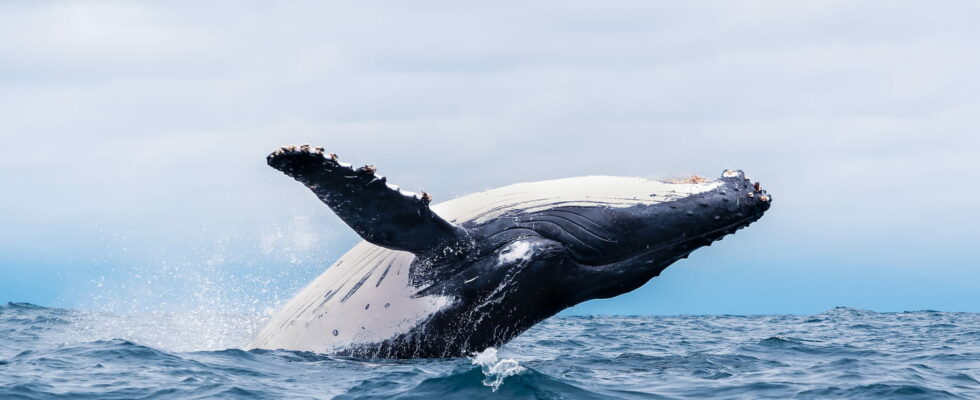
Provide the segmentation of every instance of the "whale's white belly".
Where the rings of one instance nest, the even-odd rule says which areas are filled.
[[[411,297],[417,290],[408,283],[408,269],[415,256],[407,252],[391,250],[361,241],[277,312],[249,345],[250,348],[277,348],[323,352],[330,352],[357,343],[376,343],[408,331],[433,313],[450,303],[452,299],[441,296]]]
[[[247,347],[251,348],[284,349],[329,352],[360,343],[378,343],[409,331],[430,316],[455,301],[453,297],[441,296],[412,297],[420,288],[412,286],[409,280],[409,267],[415,257],[412,253],[387,249],[362,241],[344,255],[276,313]],[[668,183],[637,178],[590,176],[512,185],[466,196],[431,206],[443,218],[455,223],[471,221],[482,222],[510,211],[538,211],[561,205],[621,207],[670,201],[713,189],[720,184],[715,182],[687,184]],[[635,197],[635,193],[644,193],[651,195]]]

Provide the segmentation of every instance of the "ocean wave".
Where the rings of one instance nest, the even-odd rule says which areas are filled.
[[[257,316],[216,315],[210,322],[200,315],[159,314],[113,315],[43,307],[22,303],[0,304],[0,399],[264,398],[351,399],[612,398],[637,399],[878,398],[917,399],[980,398],[980,314],[935,312],[881,313],[839,307],[813,316],[564,317],[549,319],[500,349],[489,349],[470,358],[431,360],[371,360],[295,351],[239,349],[251,332],[246,331]],[[223,337],[211,337],[234,329],[246,329]],[[228,323],[228,327],[214,327],[215,321]]]

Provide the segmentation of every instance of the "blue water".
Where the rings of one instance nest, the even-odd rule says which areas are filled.
[[[347,399],[516,398],[735,399],[792,398],[915,399],[980,398],[980,314],[935,312],[879,313],[842,307],[809,316],[560,317],[545,321],[504,347],[467,358],[440,360],[359,360],[304,352],[236,350],[261,321],[253,316],[197,313],[179,314],[112,315],[16,304],[0,305],[0,399],[92,398],[99,399],[204,398],[272,398]]]

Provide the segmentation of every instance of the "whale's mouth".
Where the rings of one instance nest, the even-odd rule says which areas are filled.
[[[717,228],[692,236],[680,239],[674,242],[658,247],[655,251],[692,243],[698,244],[698,246],[709,246],[713,243],[722,239],[726,236],[734,233],[738,230],[745,228],[762,217],[761,212],[760,214],[744,218],[728,225]]]
[[[657,247],[659,251],[679,247],[688,252],[702,246],[708,246],[741,229],[760,219],[771,206],[772,198],[759,182],[752,182],[742,170],[724,170],[719,180],[723,185],[697,201],[701,210],[708,210],[700,213],[696,211],[687,211],[687,215],[693,217],[709,229],[690,236],[686,236]],[[703,182],[704,178],[696,175],[683,179],[685,183]]]
[[[641,239],[634,244],[635,253],[621,254],[613,262],[590,263],[579,263],[595,267],[601,267],[616,264],[667,264],[685,257],[698,248],[712,244],[760,219],[771,206],[772,199],[759,182],[752,182],[741,170],[725,170],[719,180],[711,181],[697,175],[665,182],[686,185],[717,183],[714,189],[674,201],[656,205],[657,209],[651,209],[649,222],[645,223],[650,229],[641,229],[636,233]]]
[[[694,245],[687,248],[678,258],[686,257],[686,254],[703,246],[709,246],[714,243],[735,232],[748,226],[752,223],[761,218],[762,214],[744,218],[731,224],[700,233],[696,235],[683,238],[664,244],[646,249],[642,252],[633,255],[625,259],[611,263],[616,264],[628,261],[634,259],[646,259],[657,253],[687,245]],[[608,267],[609,264],[588,265],[584,263],[579,264],[586,267],[601,268]],[[663,260],[671,262],[674,260]]]
[[[714,227],[689,237],[683,237],[667,246],[679,246],[693,243],[699,246],[709,246],[714,242],[720,240],[726,236],[748,226],[762,217],[771,206],[772,198],[758,181],[752,182],[742,170],[724,170],[720,179],[723,185],[713,193],[700,201],[698,205],[709,209],[716,206],[717,211],[708,212],[705,216],[712,216],[704,223],[709,226],[715,221],[722,222],[721,226]],[[701,178],[695,176],[691,178]]]

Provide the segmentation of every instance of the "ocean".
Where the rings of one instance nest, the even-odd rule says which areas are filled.
[[[197,398],[402,399],[828,399],[980,399],[980,314],[927,311],[883,313],[840,307],[816,315],[702,316],[586,316],[550,318],[499,349],[490,349],[463,359],[379,360],[355,359],[305,352],[238,349],[261,322],[261,316],[196,312],[125,315],[50,308],[22,303],[0,304],[0,399],[193,399]]]

